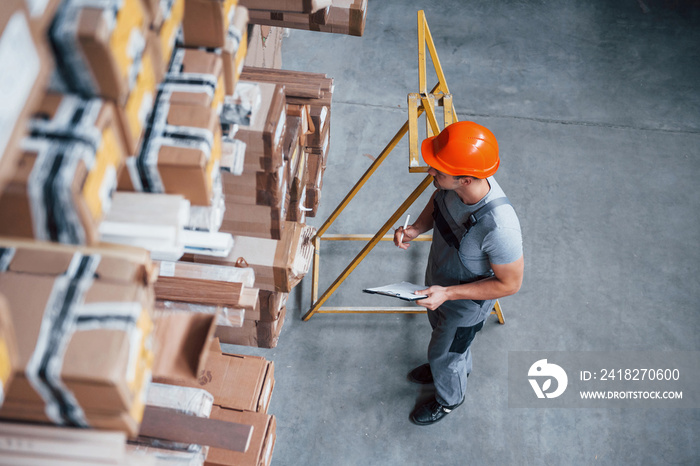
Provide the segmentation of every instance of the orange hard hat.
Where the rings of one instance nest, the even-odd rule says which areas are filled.
[[[476,123],[468,121],[459,121],[451,124],[444,128],[438,135],[427,138],[422,142],[421,150],[424,161],[430,166],[439,171],[455,176],[462,176],[466,175],[478,178],[486,178],[496,173],[500,163],[497,139],[490,130]]]

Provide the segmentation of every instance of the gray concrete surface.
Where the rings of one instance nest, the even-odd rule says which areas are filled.
[[[363,38],[292,30],[283,45],[283,68],[326,73],[335,79],[330,150],[319,214],[307,222],[319,227],[406,120],[406,94],[418,91],[416,14],[424,9],[460,120],[471,119],[492,128],[500,143],[502,162],[497,178],[517,210],[523,229],[526,269],[522,291],[502,300],[507,323],[500,327],[492,315],[473,345],[474,365],[465,404],[436,425],[421,428],[409,423],[409,412],[431,392],[405,380],[406,371],[425,361],[430,327],[424,315],[317,315],[303,323],[300,318],[310,307],[310,274],[290,295],[288,316],[277,347],[265,350],[237,347],[227,349],[262,355],[275,362],[277,383],[269,410],[279,421],[272,465],[546,465],[700,464],[700,411],[667,407],[518,409],[508,407],[508,352],[518,351],[700,351],[700,26],[700,8],[696,2],[649,0],[564,2],[370,0]],[[331,228],[330,233],[374,233],[423,178],[407,172],[408,148],[404,140]],[[361,294],[362,287],[402,280],[421,281],[429,245],[417,244],[405,253],[382,242],[328,300],[328,305],[391,306],[394,300]],[[322,292],[362,248],[362,243],[323,243],[321,258]],[[415,219],[427,199],[428,192],[408,211]]]

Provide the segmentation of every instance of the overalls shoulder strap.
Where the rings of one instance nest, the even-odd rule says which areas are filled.
[[[478,209],[470,215],[466,222],[462,224],[457,223],[449,212],[444,201],[444,196],[436,196],[434,200],[433,218],[435,227],[449,246],[459,249],[461,240],[478,221],[491,211],[501,205],[510,204],[509,200],[505,196],[491,200]]]

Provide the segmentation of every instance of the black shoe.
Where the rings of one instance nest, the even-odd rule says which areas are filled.
[[[417,367],[408,373],[408,380],[420,384],[428,384],[433,383],[433,378],[429,363],[427,363],[418,367]]]
[[[445,406],[440,404],[434,397],[433,399],[416,408],[411,414],[410,418],[412,422],[418,425],[430,425],[440,420],[464,402],[464,399],[458,404],[451,406]]]

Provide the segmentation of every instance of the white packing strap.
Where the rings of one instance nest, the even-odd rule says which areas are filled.
[[[16,248],[12,247],[0,247],[0,272],[7,272],[16,252]]]
[[[88,167],[92,165],[95,154],[90,146],[78,140],[70,141],[42,139],[25,139],[23,147],[37,152],[38,156],[29,177],[27,188],[35,238],[48,241],[56,241],[69,244],[85,244],[86,235],[73,196],[72,187],[78,163],[82,160]]]
[[[54,116],[50,121],[39,118],[32,118],[29,122],[29,128],[32,133],[44,136],[70,138],[77,138],[91,145],[96,152],[100,146],[102,135],[96,124],[101,110],[104,104],[100,98],[84,99],[76,95],[64,94]],[[92,160],[86,160],[86,163],[92,163]],[[88,170],[92,169],[92,165],[88,165]]]
[[[100,260],[100,255],[86,255],[76,252],[73,257],[66,273],[56,278],[43,315],[35,348],[26,366],[25,375],[32,386],[44,401],[46,414],[54,424],[81,427],[89,427],[85,414],[73,394],[62,382],[61,373],[65,351],[76,327],[76,310],[78,305],[83,302],[85,294],[92,284],[95,271]]]
[[[88,62],[78,42],[78,21],[80,17],[80,10],[88,0],[66,0],[59,9],[54,20],[54,24],[50,31],[51,37],[61,59],[67,67],[66,71],[69,75],[71,88],[76,89],[83,95],[98,95],[97,80],[87,64]]]
[[[161,96],[169,100],[174,92],[191,93],[205,93],[209,99],[213,99],[216,87],[216,79],[213,75],[189,73],[186,75],[166,75],[165,81],[160,84]]]

